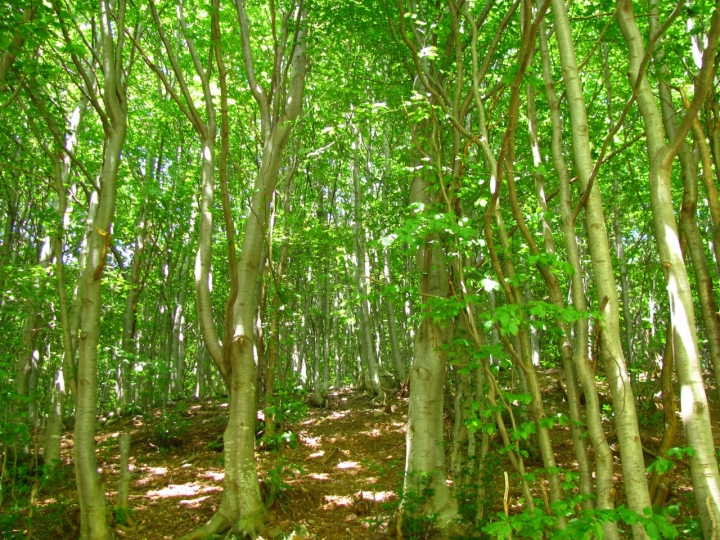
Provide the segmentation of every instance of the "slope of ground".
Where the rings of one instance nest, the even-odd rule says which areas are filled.
[[[259,450],[256,454],[266,500],[271,500],[269,526],[263,538],[310,538],[330,540],[395,537],[394,517],[403,476],[407,399],[392,396],[386,407],[348,389],[333,393],[326,408],[308,408],[308,414],[290,428],[296,441],[281,452]],[[221,501],[223,474],[222,436],[227,420],[227,404],[219,400],[203,400],[168,407],[168,414],[109,421],[98,431],[98,459],[106,482],[109,507],[114,507],[119,477],[118,438],[125,431],[132,436],[130,506],[138,526],[132,531],[116,528],[120,537],[141,540],[168,540],[177,538],[208,521]],[[24,538],[69,540],[77,537],[77,508],[72,461],[72,436],[67,433],[63,440],[63,458],[66,463],[59,478],[37,490],[32,530],[21,533]],[[648,451],[646,465],[652,462],[664,430],[662,409],[651,382],[638,391],[638,411],[641,417],[643,444]],[[688,466],[681,462],[668,473],[668,504],[678,504],[681,512],[676,522],[683,538],[692,536],[681,527],[695,512]],[[510,513],[522,509],[519,486],[508,463],[500,463],[488,489],[496,507],[486,509],[486,517],[502,511],[503,470],[509,471],[512,484],[509,503]],[[568,426],[555,426],[552,433],[558,466],[567,470],[577,469]],[[547,414],[565,412],[559,374],[543,373],[543,395]],[[619,455],[609,412],[604,427],[618,464]],[[530,446],[526,465],[530,470],[542,467],[538,452]],[[713,388],[708,389],[714,426],[720,418],[720,412]],[[617,505],[625,502],[620,467],[616,465]],[[680,416],[675,447],[686,446]],[[446,441],[451,439],[452,420],[446,407]],[[490,446],[497,448],[499,441],[494,438]]]
[[[257,456],[265,496],[273,498],[268,529],[264,536],[268,538],[283,538],[295,532],[298,537],[309,535],[318,539],[383,538],[402,480],[404,457],[406,403],[400,400],[388,408],[345,390],[331,396],[328,408],[310,408],[307,416],[292,428],[296,441],[281,453],[258,451]],[[174,421],[184,426],[177,435],[172,424],[163,438],[156,426],[152,430],[141,417],[112,424],[98,433],[99,462],[105,472],[109,505],[114,505],[119,477],[118,438],[123,431],[132,435],[130,504],[138,525],[135,531],[119,530],[119,534],[128,539],[170,540],[188,533],[208,520],[221,502],[223,476],[222,435],[227,419],[227,404],[219,401],[190,402]],[[69,434],[63,441],[67,478],[66,487],[58,491],[40,490],[33,536],[36,540],[75,538],[77,509],[70,461],[72,442]]]

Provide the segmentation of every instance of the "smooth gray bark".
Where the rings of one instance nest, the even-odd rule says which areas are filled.
[[[574,46],[565,4],[562,0],[552,0],[552,9],[570,115],[573,157],[580,185],[584,191],[590,189],[584,209],[585,221],[594,279],[598,298],[598,305],[604,305],[602,327],[601,355],[612,396],[616,430],[620,445],[623,479],[629,507],[639,513],[651,506],[645,472],[645,466],[633,393],[623,351],[620,327],[618,290],[615,279],[607,230],[599,187],[589,184],[594,165],[590,151],[589,130],[584,96],[577,65]],[[643,525],[633,525],[633,533],[637,539],[647,538]]]
[[[713,439],[699,353],[692,293],[682,252],[671,192],[671,175],[672,161],[680,149],[714,78],[714,58],[720,37],[720,8],[714,10],[702,67],[696,78],[694,98],[678,126],[674,136],[669,142],[665,142],[662,118],[645,72],[640,69],[646,53],[644,41],[637,25],[632,4],[623,0],[618,7],[618,22],[628,47],[630,60],[629,77],[644,122],[650,171],[649,175],[653,221],[658,249],[666,280],[673,331],[674,355],[680,388],[681,413],[688,443],[696,451],[690,458],[690,467],[696,504],[705,537],[710,538],[717,535],[720,518],[720,474]]]
[[[76,415],[74,434],[74,458],[81,518],[81,540],[103,540],[111,536],[106,516],[105,486],[99,474],[95,450],[95,429],[98,399],[98,376],[97,367],[102,295],[101,291],[103,271],[111,239],[111,231],[115,210],[119,164],[127,128],[127,104],[125,90],[127,67],[123,62],[123,56],[125,1],[121,1],[114,7],[117,11],[117,23],[111,14],[111,7],[106,0],[100,0],[100,24],[102,47],[103,98],[106,109],[98,112],[103,116],[104,137],[103,162],[98,182],[100,188],[97,210],[89,237],[87,257],[81,278],[80,317],[80,330],[78,344]]]

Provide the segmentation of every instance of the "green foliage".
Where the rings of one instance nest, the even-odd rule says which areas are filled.
[[[699,518],[686,518],[679,526],[680,538],[696,539],[700,539],[704,538],[702,527]]]
[[[525,538],[529,539],[542,538],[551,538],[561,540],[579,539],[584,540],[600,539],[604,538],[603,524],[608,522],[621,523],[630,526],[641,523],[651,540],[674,539],[678,537],[678,530],[668,521],[668,517],[674,517],[677,513],[677,508],[670,508],[661,513],[653,513],[648,507],[642,516],[622,505],[613,510],[600,510],[596,509],[584,510],[576,517],[570,517],[564,530],[558,528],[558,515],[562,515],[567,508],[580,502],[571,500],[564,504],[562,509],[554,505],[553,510],[562,510],[551,515],[546,514],[538,505],[534,511],[526,511],[508,516],[501,512],[497,512],[495,520],[482,527],[482,532],[494,539]]]
[[[546,533],[555,529],[557,521],[546,514],[537,506],[534,511],[526,511],[516,515],[507,516],[501,512],[496,513],[496,520],[489,523],[482,528],[482,532],[488,535],[492,538],[502,539],[517,538],[540,538],[545,537]]]
[[[402,492],[402,496],[398,498],[399,510],[402,514],[402,525],[401,525],[403,537],[409,540],[423,540],[429,538],[435,524],[438,516],[433,514],[427,515],[424,510],[425,503],[434,495],[434,490],[429,487],[430,483],[430,477],[422,477],[418,483],[420,489],[416,490],[407,490]]]
[[[270,509],[275,502],[281,503],[286,496],[285,493],[290,487],[287,481],[298,477],[305,474],[304,468],[289,461],[284,455],[279,455],[274,466],[268,470],[264,478],[264,482],[267,487],[268,493],[266,499],[266,507]]]
[[[115,508],[115,518],[116,522],[122,525],[130,525],[136,522],[136,513],[133,509]]]
[[[52,468],[45,464],[39,466],[33,456],[24,456],[22,461],[14,460],[6,465],[3,478],[0,479],[0,501],[4,502],[0,516],[0,533],[4,534],[3,539],[25,538],[27,529],[32,525],[33,514],[37,509],[37,502],[33,503],[33,498],[36,502],[45,494],[49,494],[58,489],[69,489],[74,482],[74,472],[71,468],[59,466]],[[43,504],[44,523],[53,528],[62,525],[67,513],[67,501],[61,500],[47,504]]]
[[[665,452],[664,456],[658,456],[647,468],[647,472],[656,473],[662,475],[666,473],[675,466],[675,461],[684,459],[686,456],[691,458],[694,454],[694,449],[690,447],[681,448],[679,447],[673,447]]]
[[[192,425],[192,421],[188,413],[188,408],[186,403],[182,400],[177,402],[173,408],[161,415],[159,420],[153,426],[153,430],[157,444],[162,449],[168,449],[173,447],[182,445],[182,439]]]
[[[285,386],[276,387],[276,391],[269,405],[265,407],[265,414],[272,416],[265,419],[266,423],[273,420],[279,428],[273,435],[263,434],[263,440],[269,448],[280,448],[284,444],[293,445],[296,441],[296,435],[287,428],[290,424],[296,423],[307,416],[308,406],[306,401],[307,391],[300,386],[295,386],[291,380]]]

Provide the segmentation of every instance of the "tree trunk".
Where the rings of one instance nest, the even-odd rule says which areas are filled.
[[[389,294],[385,294],[385,304],[388,320],[388,328],[393,365],[395,369],[396,377],[399,384],[404,384],[406,378],[405,367],[403,361],[398,338],[394,304]],[[391,281],[389,259],[389,254],[386,247],[383,249],[384,265],[384,277],[388,287],[391,287]]]
[[[186,277],[188,273],[189,259],[185,253],[181,253],[175,277],[175,281],[178,287],[173,299],[175,304],[172,312],[171,327],[172,331],[171,336],[170,356],[171,392],[174,398],[182,398],[184,391],[185,361],[185,338],[186,332],[185,303],[188,281]]]
[[[124,31],[122,17],[120,23],[111,22],[110,7],[106,0],[100,0],[101,35],[103,50],[104,98],[107,114],[104,124],[104,145],[102,166],[99,177],[100,190],[96,215],[92,221],[92,229],[88,243],[88,252],[82,276],[80,318],[80,330],[78,350],[76,410],[74,437],[74,458],[81,518],[81,540],[103,540],[111,536],[106,517],[106,504],[104,482],[99,475],[95,450],[95,427],[98,401],[97,390],[98,377],[97,366],[102,297],[101,290],[103,269],[110,244],[112,223],[114,218],[120,157],[126,134],[127,107],[124,86],[128,68],[122,64],[121,41]],[[116,8],[124,16],[125,3],[121,2]],[[113,43],[113,34],[117,35],[118,43]]]
[[[410,393],[406,439],[407,446],[404,485],[404,500],[418,501],[420,505],[419,514],[427,516],[438,514],[438,527],[447,526],[457,512],[456,504],[445,481],[445,456],[443,430],[443,390],[445,382],[447,360],[445,346],[451,341],[453,330],[451,321],[435,322],[429,312],[428,297],[446,298],[449,288],[447,265],[436,234],[425,239],[416,256],[417,271],[420,276],[420,285],[424,315],[415,334],[414,357],[410,372]],[[410,189],[410,202],[426,204],[431,202],[429,185],[423,177],[414,176]],[[423,493],[430,493],[426,498]]]
[[[369,269],[369,263],[367,258],[362,203],[362,193],[359,166],[353,161],[351,165],[353,178],[354,192],[354,230],[356,253],[356,261],[355,270],[359,296],[359,329],[367,365],[370,387],[366,389],[375,397],[383,397],[383,391],[380,383],[378,369],[378,362],[373,341],[372,326],[370,320],[370,306],[368,297]]]
[[[121,412],[126,411],[131,403],[132,379],[135,358],[137,354],[136,332],[137,322],[137,305],[141,290],[140,280],[146,236],[144,213],[142,211],[138,222],[136,238],[128,276],[129,286],[123,318],[122,351],[120,370],[121,371],[119,404]]]
[[[266,513],[261,496],[254,453],[255,444],[256,396],[258,379],[255,367],[255,323],[258,301],[256,294],[264,243],[270,215],[270,205],[276,186],[284,150],[302,106],[306,64],[304,29],[299,27],[291,58],[283,60],[293,65],[289,83],[278,70],[282,59],[277,57],[273,83],[285,87],[274,87],[273,101],[256,81],[250,43],[249,26],[244,1],[239,0],[236,4],[241,33],[245,71],[261,113],[262,155],[247,218],[237,270],[237,295],[232,306],[231,337],[228,350],[230,383],[229,420],[224,435],[225,476],[222,502],[217,512],[208,524],[186,538],[202,538],[212,533],[223,532],[231,527],[239,533],[255,536],[263,529]],[[270,110],[281,109],[280,96],[285,100],[283,114],[271,116]],[[276,54],[284,54],[285,42],[276,45]],[[298,23],[306,14],[298,12]],[[281,34],[287,39],[287,26]],[[283,24],[287,25],[288,16],[283,18]]]
[[[574,159],[579,181],[583,190],[590,188],[584,210],[594,278],[600,306],[604,304],[601,343],[601,355],[612,396],[617,436],[619,440],[624,483],[629,507],[640,514],[651,505],[649,497],[638,422],[633,394],[622,348],[619,315],[619,302],[599,187],[589,185],[593,166],[590,150],[588,122],[583,91],[579,77],[573,42],[565,4],[562,0],[551,0],[565,86],[569,105]],[[635,524],[632,529],[636,539],[644,539],[648,537],[641,524]]]
[[[223,500],[217,515],[247,534],[255,534],[261,528],[265,518],[265,510],[260,493],[254,452],[256,411],[255,407],[257,378],[255,370],[254,343],[254,324],[256,308],[256,283],[259,275],[260,261],[269,211],[269,204],[276,184],[283,151],[289,132],[281,127],[264,142],[263,157],[246,223],[238,267],[238,293],[233,309],[233,338],[230,346],[231,386],[229,409],[230,416],[224,437],[225,473]]]
[[[571,433],[575,455],[578,463],[580,493],[587,498],[583,502],[583,508],[592,508],[595,504],[590,496],[592,492],[592,472],[588,457],[588,445],[582,425],[582,419],[580,401],[580,390],[578,386],[576,370],[574,364],[575,351],[572,343],[569,325],[561,319],[557,319],[556,323],[561,332],[558,342],[562,357],[568,403],[568,410],[571,423]],[[530,140],[536,168],[535,179],[535,188],[539,208],[543,212],[542,225],[545,252],[556,255],[555,243],[550,224],[546,218],[548,209],[545,191],[545,179],[540,171],[543,164],[537,132],[537,117],[535,105],[535,89],[529,84],[527,90]],[[567,309],[557,278],[543,268],[538,268],[545,281],[553,303],[561,309]],[[544,24],[540,28],[540,48],[543,64],[547,56],[546,37]],[[561,181],[567,181],[567,174],[562,178],[562,172],[558,172]],[[549,101],[555,100],[553,88],[547,94],[553,94]],[[525,292],[529,292],[527,281]],[[526,302],[531,300],[527,295]]]
[[[712,279],[700,231],[697,222],[698,176],[697,163],[688,144],[684,141],[678,151],[684,187],[680,216],[680,230],[685,238],[695,274],[697,293],[699,297],[702,317],[707,337],[710,358],[716,383],[716,389],[720,397],[720,318],[714,296]],[[670,88],[665,80],[659,80],[659,91],[662,117],[668,140],[672,140],[677,132],[676,120],[677,113],[674,108]],[[664,50],[659,49],[656,54],[656,62],[661,65],[661,70],[667,74],[669,70],[663,63]],[[652,27],[658,27],[655,3],[651,21]]]
[[[622,231],[621,216],[619,180],[614,167],[610,163],[613,181],[612,189],[613,197],[613,232],[617,258],[619,266],[623,313],[625,329],[625,343],[628,365],[633,366],[633,320],[630,313],[630,285],[626,266]],[[603,40],[602,47],[604,62],[604,78],[607,95],[607,111],[610,130],[614,129],[615,125],[612,110],[612,91],[607,47],[607,43]],[[615,150],[614,137],[610,145],[611,151]]]
[[[656,239],[667,285],[673,330],[674,356],[681,392],[681,411],[687,440],[696,452],[689,458],[695,498],[705,537],[709,538],[717,534],[717,524],[720,519],[720,474],[713,441],[707,399],[702,374],[695,322],[692,294],[684,261],[672,202],[671,183],[671,168],[673,159],[680,148],[712,81],[714,69],[713,60],[720,35],[720,10],[714,10],[708,44],[703,57],[703,66],[696,80],[695,97],[671,142],[665,145],[662,119],[645,73],[640,72],[641,62],[645,55],[645,46],[636,22],[632,5],[623,1],[618,8],[618,23],[629,49],[630,61],[629,76],[645,126],[650,172],[651,205]]]

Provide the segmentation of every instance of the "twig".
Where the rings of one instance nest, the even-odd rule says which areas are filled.
[[[503,505],[506,517],[509,517],[509,480],[507,471],[504,471],[505,491],[504,489]],[[512,540],[512,532],[509,532],[508,539]]]

